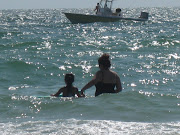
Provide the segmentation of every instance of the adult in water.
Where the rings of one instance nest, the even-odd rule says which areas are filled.
[[[85,85],[81,90],[81,94],[83,95],[85,90],[95,85],[96,89],[95,96],[97,96],[104,93],[117,93],[121,91],[122,91],[122,87],[121,83],[120,78],[117,73],[111,70],[110,71],[111,63],[109,57],[110,57],[109,54],[104,53],[98,60],[99,68],[100,70],[96,72],[96,73],[92,80]]]
[[[78,89],[78,88],[73,86],[74,79],[74,75],[70,73],[68,74],[66,74],[64,80],[66,84],[67,85],[59,89],[57,93],[51,95],[51,96],[55,96],[58,97],[62,92],[63,97],[75,97],[76,94],[78,97],[83,97],[79,94]]]

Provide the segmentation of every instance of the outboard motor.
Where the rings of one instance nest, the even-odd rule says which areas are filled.
[[[146,19],[148,19],[148,13],[146,12],[141,12],[141,14],[139,18]]]

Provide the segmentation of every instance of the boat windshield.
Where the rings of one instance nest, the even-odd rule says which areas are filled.
[[[107,8],[111,9],[112,7],[113,0],[102,0],[100,2],[100,6],[103,8],[109,7]]]

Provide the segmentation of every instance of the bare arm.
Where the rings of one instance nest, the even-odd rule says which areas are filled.
[[[85,90],[91,87],[96,84],[96,80],[94,79],[93,79],[85,85],[81,90],[81,94],[83,94]]]
[[[122,89],[121,81],[118,75],[116,77],[116,91],[115,89],[116,93],[117,93],[123,90]]]
[[[76,88],[75,87],[74,92],[78,97],[84,97],[84,95],[81,95],[78,90],[78,88]]]
[[[83,95],[85,94],[83,94],[85,90],[91,87],[97,83],[100,79],[100,72],[97,72],[93,79],[86,84],[81,90],[81,94]]]
[[[53,94],[50,95],[52,96],[56,96],[57,97],[63,92],[63,88],[60,88],[57,93]]]
[[[94,10],[94,11],[98,10],[98,6],[96,6]]]

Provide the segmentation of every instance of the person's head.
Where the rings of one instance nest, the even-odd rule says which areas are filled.
[[[98,60],[99,67],[103,66],[104,69],[109,69],[111,65],[111,63],[109,57],[110,57],[108,53],[107,55],[106,53],[102,55]]]
[[[65,81],[67,85],[72,85],[72,84],[74,81],[74,75],[71,73],[69,73],[65,75]]]
[[[119,9],[118,7],[116,10],[116,13],[120,13],[121,11],[120,7]]]

